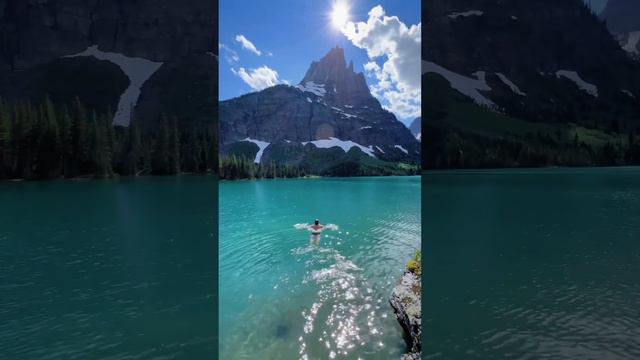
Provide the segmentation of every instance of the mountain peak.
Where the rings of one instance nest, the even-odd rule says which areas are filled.
[[[300,84],[305,84],[309,82],[324,85],[326,91],[329,93],[328,100],[333,103],[339,105],[354,105],[375,100],[372,96],[367,85],[363,74],[354,72],[354,66],[351,60],[348,66],[345,60],[344,51],[341,47],[337,46],[330,50],[327,54],[318,61],[313,61],[310,66]]]

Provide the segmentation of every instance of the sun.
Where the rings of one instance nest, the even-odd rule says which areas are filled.
[[[331,14],[331,21],[333,26],[337,29],[341,29],[349,20],[349,7],[346,1],[341,1],[339,0],[334,3]]]

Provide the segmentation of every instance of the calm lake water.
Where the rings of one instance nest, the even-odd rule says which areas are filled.
[[[565,169],[465,172],[433,172],[424,177],[424,284],[424,350],[429,359],[640,359],[640,168],[609,169]]]
[[[421,243],[420,177],[394,177],[390,178],[346,178],[224,182],[219,184],[220,198],[220,359],[227,359],[398,359],[405,350],[401,329],[388,302],[390,292],[401,275],[406,263]],[[312,222],[316,218],[339,226],[337,231],[325,230],[318,244],[310,243],[310,232],[294,228],[295,224]]]
[[[153,177],[130,180],[0,183],[0,358],[5,359],[212,359],[216,357],[215,318],[216,245],[214,240],[215,222],[215,178],[208,176],[184,176],[180,177]]]

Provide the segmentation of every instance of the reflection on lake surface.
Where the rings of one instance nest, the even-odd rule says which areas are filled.
[[[606,168],[602,169],[557,169],[434,172],[424,176],[424,222],[425,239],[424,354],[431,359],[639,359],[640,353],[640,168]]]

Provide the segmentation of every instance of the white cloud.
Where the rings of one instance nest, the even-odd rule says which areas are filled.
[[[236,51],[235,51],[224,44],[220,43],[219,44],[219,49],[224,50],[224,54],[226,59],[229,64],[233,64],[238,62],[240,60],[239,56]]]
[[[231,68],[232,72],[239,77],[246,83],[254,90],[261,90],[265,88],[273,86],[279,83],[278,72],[266,66],[262,66],[255,69],[251,69],[247,72],[245,68],[241,67],[237,70]]]
[[[372,87],[372,94],[390,105],[386,108],[402,118],[410,118],[420,116],[421,104],[421,23],[416,24],[409,27],[396,16],[386,16],[383,7],[379,5],[371,9],[367,22],[347,22],[340,31],[357,47],[365,50],[370,60],[364,67],[366,74],[379,80]],[[377,64],[376,59],[382,62],[382,66]]]
[[[241,34],[235,36],[235,41],[241,44],[243,48],[252,52],[259,56],[263,53],[262,52],[256,48],[256,46],[243,35]]]

